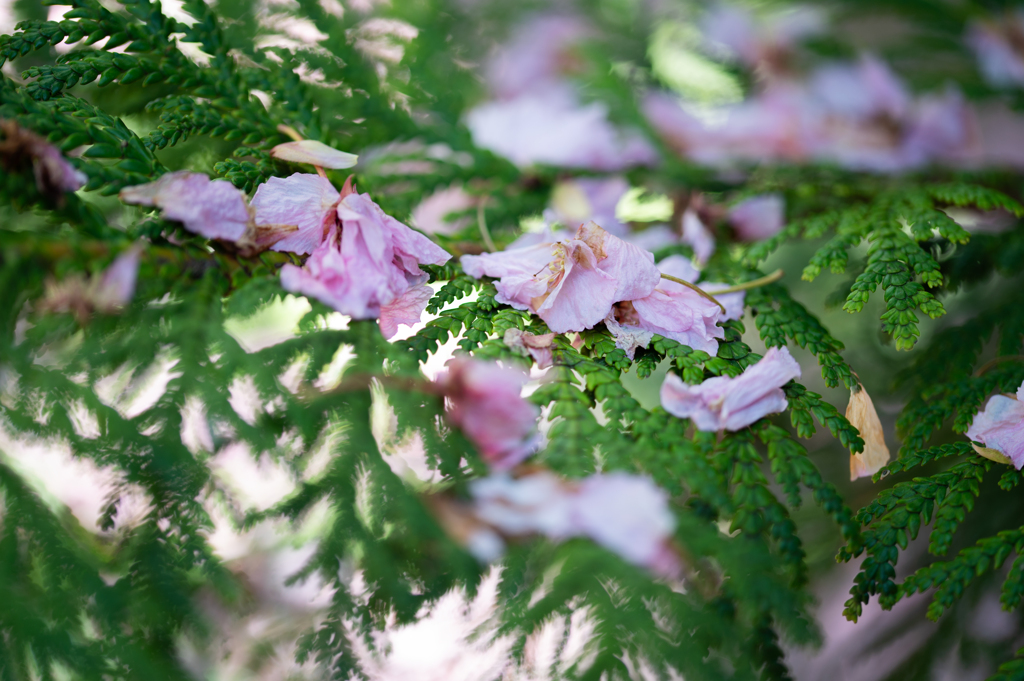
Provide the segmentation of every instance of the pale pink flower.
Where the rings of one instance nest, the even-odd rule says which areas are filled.
[[[784,225],[784,200],[781,194],[773,193],[755,196],[744,200],[730,209],[728,215],[729,220],[741,241],[755,241],[769,238],[779,233]]]
[[[367,195],[351,192],[339,202],[336,209],[337,220],[327,219],[327,234],[302,267],[286,264],[281,271],[281,284],[287,290],[313,297],[355,319],[381,318],[383,308],[395,305],[384,317],[382,330],[394,332],[398,322],[407,323],[413,318],[411,305],[420,301],[425,305],[424,292],[414,293],[403,299],[411,288],[424,284],[429,276],[419,268],[420,264],[444,264],[451,256],[427,238],[387,215]]]
[[[605,324],[616,339],[616,345],[625,351],[631,359],[637,347],[647,347],[652,334],[657,334],[712,355],[717,354],[719,338],[724,338],[724,330],[716,324],[722,316],[719,306],[690,288],[673,281],[662,279],[655,290],[646,297],[618,303]],[[697,272],[688,260],[681,256],[672,256],[658,264],[659,271],[689,281]]]
[[[677,375],[669,373],[661,389],[661,402],[666,411],[678,417],[691,419],[697,430],[713,432],[725,430],[735,431],[750,425],[765,416],[784,411],[788,405],[782,386],[801,375],[800,367],[786,348],[771,348],[760,361],[735,378],[724,376],[713,377],[698,385],[686,385]]]
[[[251,204],[257,222],[263,224],[295,224],[298,229],[273,246],[273,250],[309,254],[320,244],[328,228],[336,221],[338,204],[342,196],[327,179],[314,174],[296,173],[286,178],[272,177],[258,187]]]
[[[1006,456],[1019,471],[1024,465],[1024,382],[1014,396],[996,395],[989,399],[984,409],[975,416],[966,434],[973,441],[981,442],[987,448],[993,449]]]
[[[668,577],[677,576],[680,563],[671,545],[676,520],[669,507],[668,495],[647,477],[620,472],[594,474],[576,483],[561,480],[551,472],[543,471],[516,479],[496,475],[471,483],[477,517],[504,534],[514,536],[539,534],[557,542],[576,537],[585,537],[619,555],[626,561]]]
[[[508,470],[527,458],[540,443],[537,427],[540,410],[520,396],[528,377],[523,372],[496,364],[459,356],[449,361],[446,372],[437,377],[437,383],[448,401],[447,415],[477,448],[485,460],[496,470]]]
[[[1021,42],[1020,38],[1024,33],[1024,11],[1017,10],[1004,16],[1001,20],[978,22],[971,26],[968,32],[968,43],[975,51],[982,74],[991,85],[1001,87],[1024,85],[1024,50],[1020,48]]]
[[[451,235],[471,224],[472,218],[464,216],[454,217],[453,214],[462,213],[476,206],[480,199],[466,192],[461,185],[453,185],[436,191],[418,204],[412,213],[412,225],[417,228],[429,234]]]
[[[121,200],[127,203],[159,208],[166,219],[180,222],[190,231],[207,238],[235,242],[242,238],[252,220],[244,195],[227,180],[212,180],[204,174],[187,171],[178,171],[164,175],[154,182],[122,189],[120,193]]]
[[[611,176],[603,178],[578,178],[559,183],[553,190],[551,200],[551,210],[553,217],[567,227],[573,229],[586,222],[593,221],[615,236],[624,237],[629,233],[629,228],[616,217],[616,209],[619,202],[629,189],[629,182],[622,176]]]
[[[535,334],[523,331],[516,327],[511,327],[503,334],[503,341],[505,345],[521,354],[530,356],[536,363],[538,368],[542,369],[550,367],[553,361],[552,345],[555,334]]]
[[[593,222],[580,227],[571,239],[477,256],[462,256],[462,265],[467,274],[477,278],[488,276],[498,278],[496,300],[522,310],[531,310],[543,319],[554,333],[581,331],[592,327],[603,320],[616,302],[645,297],[652,292],[660,280],[660,273],[654,265],[652,255],[609,234]]]
[[[354,166],[358,161],[358,156],[350,153],[340,151],[315,140],[301,140],[276,145],[270,152],[271,157],[285,161],[308,164],[331,169],[345,169]]]
[[[491,151],[508,159],[520,167],[527,167],[537,164],[608,171],[615,171],[638,165],[649,165],[658,160],[655,152],[637,131],[620,131],[609,121],[607,106],[598,102],[582,104],[568,86],[557,85],[540,92],[524,94],[512,100],[488,102],[474,108],[467,114],[466,123],[477,146]]]

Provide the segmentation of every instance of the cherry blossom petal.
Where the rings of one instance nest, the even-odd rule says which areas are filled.
[[[781,388],[789,381],[800,376],[800,368],[786,348],[771,348],[760,361],[735,378],[723,376],[711,378],[696,386],[684,384],[679,377],[670,373],[663,384],[661,391],[662,406],[670,413],[681,418],[689,418],[699,430],[713,432],[723,430],[735,431],[750,425],[766,415],[783,411],[789,405]]]
[[[427,285],[418,285],[412,287],[392,302],[381,307],[380,316],[378,321],[384,338],[389,339],[397,333],[400,324],[412,326],[420,322],[424,309],[433,295],[433,290]]]
[[[340,194],[327,179],[314,174],[295,173],[287,178],[273,177],[258,187],[251,203],[257,224],[288,225],[297,225],[298,229],[294,234],[285,237],[273,246],[273,250],[309,254],[321,243],[326,227],[336,219],[334,209],[340,198]]]
[[[1024,401],[1020,401],[1024,394],[1024,383],[1014,397],[996,395],[990,398],[984,409],[976,415],[966,434],[970,439],[981,443],[1006,455],[1019,471],[1024,465]]]
[[[98,282],[93,295],[96,308],[102,310],[109,310],[118,308],[128,304],[134,295],[142,250],[142,245],[135,244],[119,255],[103,273]]]
[[[500,279],[495,284],[497,291],[496,300],[520,310],[530,310],[532,300],[544,294],[548,284],[537,276],[544,272],[554,259],[554,243],[541,243],[536,245],[474,256],[466,255],[461,257],[461,264],[467,275],[477,278],[485,276]]]
[[[128,203],[160,208],[165,219],[181,222],[188,230],[207,238],[234,242],[242,238],[252,220],[244,195],[227,180],[212,180],[204,174],[187,171],[179,171],[164,175],[155,182],[124,188],[120,193],[121,200]]]
[[[355,166],[358,160],[358,156],[350,153],[340,151],[315,140],[300,140],[277,145],[271,149],[270,154],[273,158],[296,163],[304,163],[331,169],[343,169]]]
[[[465,434],[495,470],[506,470],[515,466],[532,453],[539,443],[537,424],[540,413],[538,408],[520,396],[528,376],[518,370],[464,357],[456,357],[449,362],[447,369],[437,380],[449,403],[448,416]]]
[[[675,284],[683,290],[667,291],[659,288],[648,296],[632,301],[638,317],[638,328],[653,332],[714,356],[718,349],[718,338],[724,338],[724,329],[716,325],[721,315],[721,309],[714,303],[691,289]]]

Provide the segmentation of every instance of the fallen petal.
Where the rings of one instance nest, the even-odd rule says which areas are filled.
[[[359,156],[340,151],[315,140],[303,140],[279,144],[272,148],[270,154],[273,158],[296,163],[304,163],[331,169],[343,169],[355,166]]]

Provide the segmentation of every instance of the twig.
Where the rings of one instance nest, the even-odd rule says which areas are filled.
[[[714,291],[715,294],[722,294],[742,291],[754,288],[775,282],[784,277],[784,271],[779,269],[770,274],[760,278],[732,286]]]

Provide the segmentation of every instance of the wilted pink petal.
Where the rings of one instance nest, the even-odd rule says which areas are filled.
[[[76,191],[84,186],[88,178],[68,161],[57,147],[49,143],[42,137],[13,121],[0,119],[0,130],[3,134],[3,138],[0,142],[0,160],[5,171],[26,169],[31,166],[39,192],[59,202],[63,200],[62,193]]]
[[[466,192],[461,185],[454,185],[435,192],[420,203],[412,212],[412,225],[429,234],[439,234],[450,235],[464,228],[470,223],[470,219],[464,216],[455,218],[453,214],[462,213],[476,206],[479,199]]]
[[[532,301],[547,290],[546,278],[537,276],[545,273],[549,264],[553,261],[555,243],[545,243],[476,256],[468,255],[462,256],[461,263],[466,274],[478,278],[486,276],[500,279],[495,284],[497,291],[496,300],[520,310],[530,310]]]
[[[668,503],[668,495],[647,477],[618,472],[592,475],[576,484],[562,480],[549,472],[543,471],[515,479],[502,476],[494,476],[470,483],[477,517],[508,536],[539,534],[556,541],[577,537],[585,537],[617,554],[627,561],[666,576],[676,576],[680,562],[670,544],[676,522]]]
[[[378,322],[384,338],[389,339],[397,333],[399,324],[413,326],[421,320],[423,311],[433,295],[433,291],[428,285],[418,285],[410,288],[402,295],[391,303],[382,306]]]
[[[123,188],[120,193],[121,200],[128,203],[160,208],[164,218],[182,223],[186,229],[207,238],[234,242],[242,238],[252,219],[243,194],[227,180],[212,180],[204,174],[187,171],[179,171],[165,175],[153,183]]]
[[[991,85],[1001,87],[1024,85],[1024,54],[1021,49],[1018,36],[1024,33],[1024,12],[1018,10],[997,20],[976,23],[968,30],[968,43],[974,50],[978,59],[981,72]]]
[[[976,415],[966,434],[971,440],[976,441],[1007,456],[1019,471],[1024,465],[1024,382],[1014,396],[998,395],[991,397],[983,410]]]
[[[800,367],[786,348],[771,348],[760,361],[735,378],[723,376],[714,377],[694,386],[686,384],[675,374],[668,374],[661,390],[661,402],[666,411],[678,417],[691,419],[698,430],[714,432],[725,430],[735,431],[750,425],[766,415],[784,411],[788,404],[781,387],[801,374]]]
[[[629,233],[628,227],[616,218],[616,206],[629,189],[629,183],[621,175],[605,178],[580,178],[559,183],[552,192],[551,208],[555,218],[564,225],[573,229],[586,222],[593,221],[611,234],[621,237]]]
[[[721,294],[715,292],[723,289],[730,288],[730,284],[711,282],[701,282],[699,285],[701,289],[710,294],[725,308],[725,313],[720,316],[720,321],[737,320],[742,318],[745,310],[745,291],[741,291]]]
[[[719,321],[724,321],[742,318],[744,311],[745,291],[722,294],[715,294],[716,291],[730,287],[730,284],[700,281],[699,288],[712,295],[726,309],[725,313],[720,315]],[[678,254],[669,256],[660,261],[657,266],[663,274],[667,274],[691,283],[697,283],[700,279],[700,272],[687,257]],[[663,280],[658,287],[666,291],[681,291],[684,287],[668,280]]]
[[[365,194],[349,193],[337,206],[337,221],[326,220],[329,226],[324,239],[307,260],[303,268],[285,264],[281,271],[282,286],[287,290],[311,296],[356,319],[378,318],[382,308],[393,303],[413,287],[424,283],[428,276],[419,268],[419,264],[442,264],[450,258],[449,254],[426,238],[387,215]]]
[[[647,348],[653,338],[654,332],[636,326],[637,316],[629,302],[617,303],[613,310],[604,321],[606,327],[614,339],[616,347],[623,350],[629,359],[633,359],[638,348]],[[618,320],[617,315],[625,321],[630,320],[634,322],[630,325],[620,324]],[[623,314],[622,310],[628,311]]]
[[[437,382],[444,393],[449,405],[447,413],[452,422],[458,426],[495,470],[508,470],[530,455],[538,445],[537,423],[540,413],[539,409],[520,396],[528,376],[518,370],[464,357],[455,357],[447,364],[447,372],[438,377]]]
[[[784,200],[781,194],[774,193],[755,196],[744,200],[729,210],[728,218],[741,241],[755,241],[769,238],[777,234],[782,228],[784,224]]]
[[[550,367],[553,361],[552,345],[555,334],[553,333],[539,335],[523,331],[516,327],[511,327],[503,334],[503,342],[510,348],[524,355],[529,354],[536,363],[539,369],[544,369]]]
[[[130,302],[134,294],[135,290],[142,249],[141,245],[135,244],[117,257],[100,277],[93,294],[93,298],[96,308],[102,311],[109,311],[122,307]]]
[[[318,141],[310,140],[300,140],[277,145],[271,149],[270,154],[273,158],[296,163],[304,163],[331,169],[345,169],[356,165],[359,156],[350,153],[339,151]]]
[[[573,238],[550,244],[545,244],[477,256],[462,256],[464,271],[475,277],[487,276],[500,278],[496,285],[499,294],[495,299],[520,309],[530,309],[543,319],[554,333],[588,329],[604,319],[615,302],[648,295],[660,281],[660,274],[654,265],[652,255],[609,234],[594,223],[589,223],[579,228]]]
[[[666,257],[657,263],[658,270],[662,273],[692,283],[696,283],[700,276],[700,270],[694,265],[690,259],[682,255],[675,254]],[[672,287],[684,288],[680,285],[668,280],[663,280],[658,286],[667,287],[667,290],[678,290]]]
[[[682,241],[693,249],[696,262],[702,266],[711,256],[715,250],[715,243],[714,236],[702,222],[694,210],[685,210],[682,219]]]
[[[257,224],[284,225],[297,225],[297,231],[273,245],[273,250],[309,254],[319,245],[326,230],[336,219],[336,207],[340,199],[340,194],[327,179],[314,174],[295,173],[287,178],[272,177],[258,187],[251,203]]]

